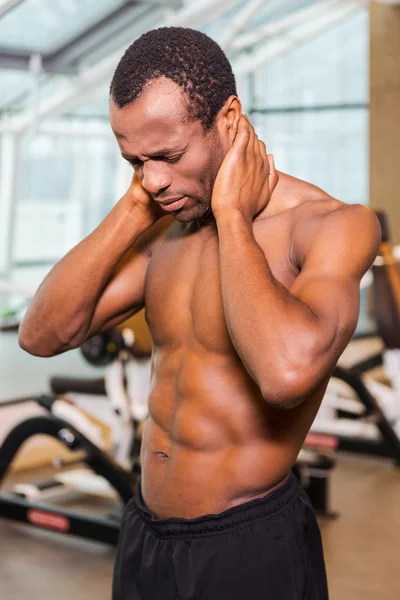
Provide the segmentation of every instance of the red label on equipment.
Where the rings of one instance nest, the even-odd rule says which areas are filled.
[[[70,523],[69,519],[63,516],[57,515],[53,513],[50,513],[35,509],[30,509],[27,513],[27,518],[30,523],[36,526],[42,527],[50,529],[61,532],[65,532],[69,531],[70,527]]]
[[[339,440],[332,436],[321,434],[309,433],[306,438],[304,445],[310,447],[323,449],[327,448],[329,449],[336,450],[339,444]]]

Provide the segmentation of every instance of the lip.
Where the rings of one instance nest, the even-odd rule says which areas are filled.
[[[172,212],[178,210],[182,208],[186,202],[186,196],[176,201],[175,201],[167,203],[160,203],[161,206],[164,211],[168,212]]]

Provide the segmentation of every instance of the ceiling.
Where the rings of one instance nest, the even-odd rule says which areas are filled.
[[[113,72],[124,49],[146,30],[165,25],[176,25],[199,28],[217,40],[228,54],[236,73],[245,74],[259,68],[302,41],[323,31],[361,7],[364,1],[326,0],[196,0],[74,0],[0,0],[0,123],[21,132],[34,119],[47,119],[66,114],[106,117],[108,86]]]

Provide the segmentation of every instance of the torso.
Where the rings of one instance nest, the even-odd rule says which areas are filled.
[[[142,443],[142,493],[146,505],[159,518],[175,517],[194,518],[205,514],[218,513],[238,504],[264,495],[285,480],[295,460],[319,407],[327,382],[323,381],[310,397],[296,408],[286,410],[270,407],[262,397],[259,389],[244,367],[231,341],[226,325],[220,288],[217,227],[215,223],[199,227],[174,222],[154,246],[147,274],[145,294],[146,317],[153,340],[152,375],[149,410]],[[253,223],[254,236],[264,253],[275,279],[288,290],[300,271],[295,249],[296,226],[305,214],[313,215],[332,210],[340,204],[316,188],[284,175],[273,203]],[[256,331],[253,342],[257,344]]]

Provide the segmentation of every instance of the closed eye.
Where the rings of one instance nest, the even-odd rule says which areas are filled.
[[[164,161],[168,163],[175,163],[179,161],[182,156],[183,155],[179,155],[177,156],[168,158],[166,157],[161,156],[159,157],[153,157],[153,160],[162,161]]]
[[[177,156],[168,158],[163,156],[155,156],[150,159],[152,160],[159,161],[163,161],[172,164],[172,163],[176,163],[182,158],[182,154]],[[129,159],[125,158],[133,168],[138,168],[142,166],[144,162],[137,159]]]

